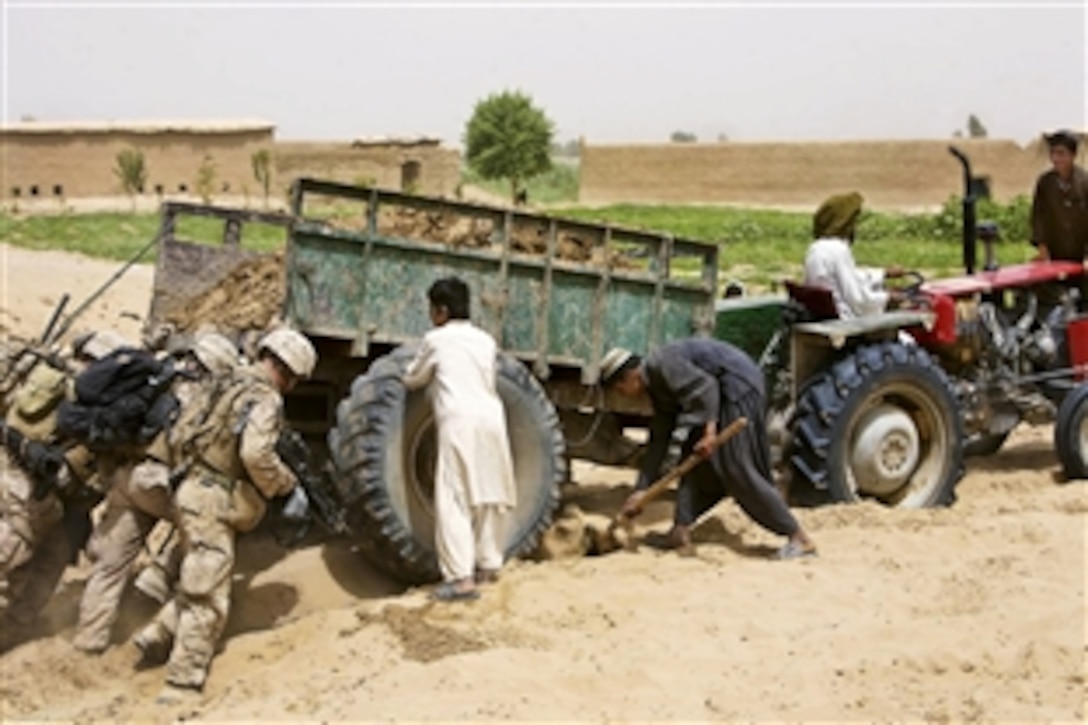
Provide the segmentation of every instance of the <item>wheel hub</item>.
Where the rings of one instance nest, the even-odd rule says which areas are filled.
[[[434,510],[434,491],[437,460],[437,430],[432,416],[417,430],[409,445],[408,468],[407,472],[410,485],[419,505],[433,516]]]
[[[851,467],[859,492],[877,496],[886,496],[895,492],[908,482],[918,465],[921,454],[918,429],[913,419],[902,409],[893,405],[883,404],[866,412],[858,422],[851,457]]]

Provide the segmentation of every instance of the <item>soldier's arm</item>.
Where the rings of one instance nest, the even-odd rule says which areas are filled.
[[[276,449],[281,427],[281,403],[274,395],[260,398],[251,409],[242,430],[239,445],[239,456],[250,479],[265,498],[272,498],[287,494],[297,485],[297,479],[279,456]]]

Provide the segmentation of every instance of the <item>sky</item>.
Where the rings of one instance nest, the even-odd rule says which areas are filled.
[[[948,138],[975,113],[993,137],[1026,142],[1055,127],[1087,128],[1088,15],[1085,0],[1016,2],[870,0],[866,2],[620,2],[614,1],[360,2],[90,1],[1,0],[2,121],[258,118],[275,122],[280,140],[336,140],[368,136],[430,134],[458,147],[476,102],[494,92],[516,89],[528,93],[553,122],[559,142],[582,137],[589,143],[666,142],[674,131],[692,132],[701,140],[727,139],[741,141]]]

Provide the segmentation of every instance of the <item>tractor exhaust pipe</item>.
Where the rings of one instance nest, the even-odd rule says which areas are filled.
[[[962,233],[963,245],[963,264],[967,275],[975,273],[976,259],[977,233],[976,224],[976,199],[973,193],[972,174],[970,163],[966,155],[956,147],[950,146],[948,151],[962,164],[964,184]]]

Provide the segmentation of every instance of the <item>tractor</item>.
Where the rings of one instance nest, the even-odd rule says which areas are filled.
[[[975,183],[968,158],[956,148],[949,149],[964,168],[963,245],[965,276],[929,281],[916,272],[899,308],[876,315],[846,320],[838,319],[830,290],[787,283],[788,300],[778,304],[782,321],[759,355],[768,379],[773,446],[792,504],[873,500],[892,507],[917,508],[951,504],[967,457],[995,453],[1018,424],[1056,422],[1055,443],[1065,471],[1072,478],[1086,475],[1085,442],[1088,438],[1088,390],[1078,385],[1088,368],[1088,318],[1079,313],[1082,262],[1040,261],[999,268],[993,248],[1000,232],[992,222],[976,223]],[[725,300],[718,305],[718,335],[729,338],[731,315],[753,315],[753,305]],[[976,247],[980,238],[985,246],[985,267],[976,273]]]

